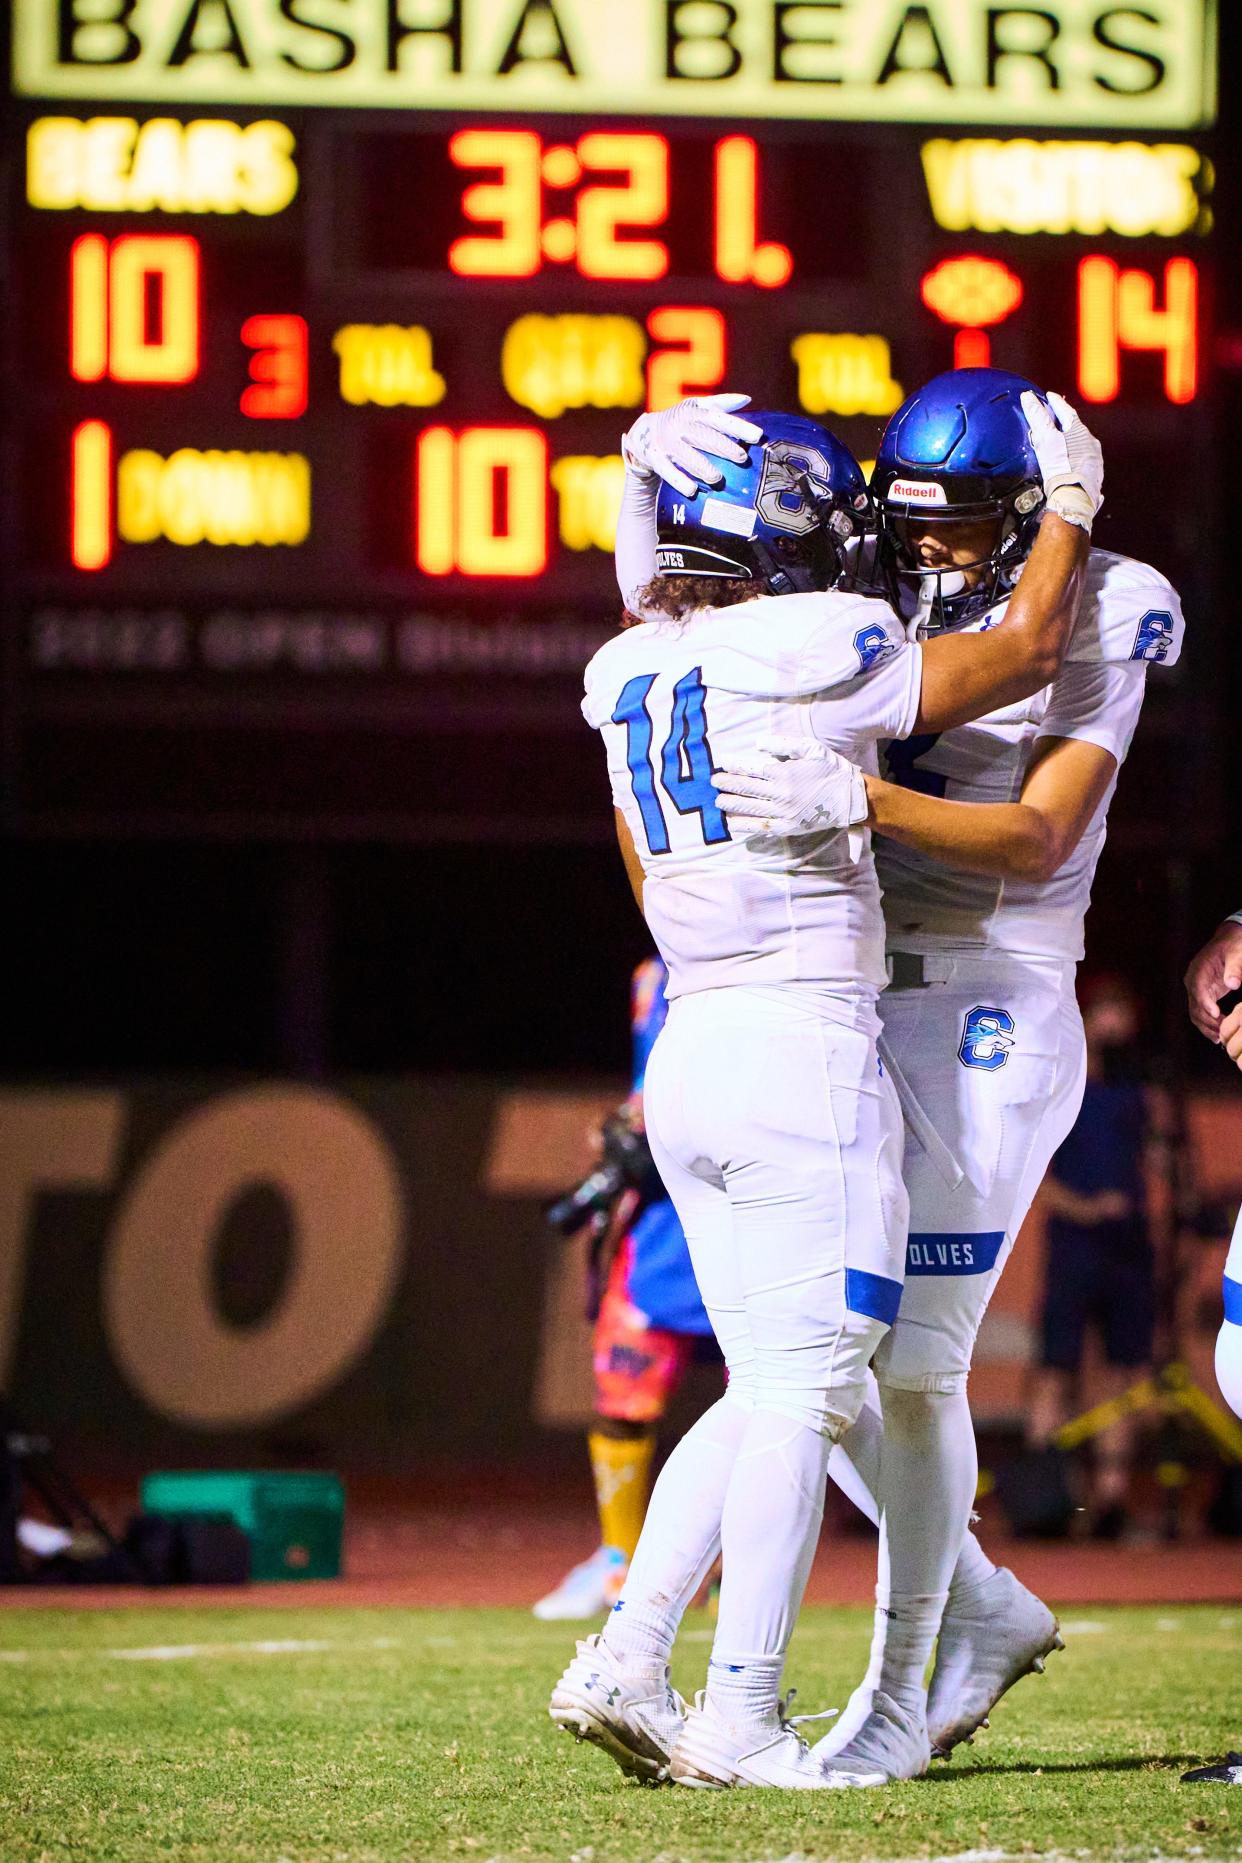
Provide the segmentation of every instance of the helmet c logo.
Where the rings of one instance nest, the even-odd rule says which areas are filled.
[[[1006,1064],[1009,1051],[1014,1045],[1013,1032],[1015,1025],[1012,1016],[1004,1009],[980,1005],[973,1008],[966,1015],[957,1056],[964,1066],[994,1071]]]
[[[816,528],[820,520],[803,495],[800,480],[807,476],[819,480],[824,488],[828,489],[831,468],[824,454],[817,448],[789,441],[774,441],[765,445],[761,480],[755,503],[759,516],[773,529],[792,535],[804,535]]]
[[[1130,660],[1158,663],[1166,660],[1174,638],[1173,618],[1170,612],[1152,610],[1145,613],[1141,618]]]

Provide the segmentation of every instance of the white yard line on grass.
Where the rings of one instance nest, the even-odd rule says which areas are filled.
[[[169,1661],[226,1656],[237,1654],[278,1655],[337,1651],[388,1650],[402,1647],[396,1638],[381,1637],[361,1641],[337,1642],[321,1639],[269,1639],[239,1642],[199,1643],[104,1649],[30,1649],[0,1650],[0,1663],[23,1663],[42,1657],[64,1660],[77,1660],[94,1657],[132,1661]]]
[[[1056,1851],[1028,1850],[1015,1853],[1002,1850],[975,1849],[938,1857],[919,1857],[899,1859],[884,1859],[884,1863],[1032,1863],[1033,1857],[1040,1863],[1111,1863],[1174,1863],[1182,1863],[1185,1856],[1193,1857],[1196,1863],[1236,1863],[1236,1855],[1208,1858],[1197,1846],[1173,1859],[1151,1846],[1140,1845],[1110,1850],[1079,1850],[1069,1853]],[[795,1852],[781,1858],[756,1859],[754,1863],[830,1863],[830,1859],[816,1857],[814,1853]],[[586,1846],[571,1858],[571,1863],[592,1863],[593,1847]],[[496,1857],[489,1863],[509,1863],[508,1859]],[[654,1858],[651,1863],[667,1863],[665,1858]]]

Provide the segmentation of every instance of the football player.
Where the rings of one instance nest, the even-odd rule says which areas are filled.
[[[584,1641],[551,1697],[552,1718],[642,1777],[713,1787],[752,1784],[806,1788],[883,1782],[887,1767],[818,1760],[778,1709],[780,1673],[819,1529],[829,1448],[857,1418],[872,1357],[896,1316],[907,1245],[900,1109],[877,1048],[876,996],[884,981],[881,903],[867,837],[833,832],[777,841],[732,832],[711,779],[719,764],[750,756],[774,732],[796,733],[875,770],[877,742],[943,731],[1041,689],[1061,669],[1102,476],[1098,446],[1076,420],[1062,430],[1034,393],[1022,405],[1039,458],[1039,527],[1004,629],[913,641],[887,602],[842,590],[846,545],[864,529],[871,507],[857,462],[825,429],[798,417],[763,415],[712,493],[670,489],[655,473],[670,422],[647,416],[630,433],[617,555],[630,614],[649,616],[605,644],[587,668],[584,715],[604,736],[621,848],[632,885],[669,970],[670,1017],[649,1061],[645,1097],[648,1140],[685,1231],[698,1283],[730,1373],[728,1390],[676,1447],[657,1482],[629,1577],[601,1636]],[[724,1557],[720,1607],[706,1690],[690,1710],[668,1688],[668,1657],[683,1609],[718,1549]],[[943,1599],[901,1593],[894,1569],[892,1643],[908,1670],[924,1669]],[[840,820],[862,811],[859,777],[850,771]],[[890,1505],[888,1465],[880,1471],[881,1502]]]
[[[595,1619],[616,1601],[636,1547],[647,1504],[658,1424],[687,1370],[703,1347],[715,1356],[710,1322],[702,1305],[680,1224],[668,1196],[642,1199],[639,1192],[628,1191],[621,1219],[623,1233],[610,1265],[596,1317],[592,1345],[596,1417],[587,1438],[601,1530],[601,1545],[532,1608],[536,1617],[545,1620]],[[640,1122],[647,1057],[666,1018],[666,971],[660,959],[652,956],[635,969],[630,997],[634,1060],[629,1116]]]
[[[890,1777],[909,1776],[924,1763],[916,1671],[893,1641],[905,1591],[945,1606],[928,1704],[928,1736],[941,1755],[972,1734],[1007,1688],[1061,1643],[1053,1615],[1005,1569],[995,1569],[966,1529],[978,1473],[966,1386],[975,1333],[1049,1160],[1073,1124],[1082,1097],[1086,1047],[1072,983],[1110,799],[1139,716],[1148,668],[1177,660],[1183,623],[1177,594],[1155,568],[1095,549],[1064,666],[1048,686],[947,731],[921,730],[886,747],[883,776],[867,774],[868,812],[884,900],[890,982],[881,1001],[884,1041],[906,1114],[905,1180],[911,1206],[905,1289],[897,1321],[876,1355],[884,1412],[871,1398],[833,1465],[848,1457],[859,1481],[875,1502],[890,1465],[905,1472],[884,1515],[892,1597],[882,1581],[869,1674],[823,1747],[849,1762],[883,1764]],[[876,569],[915,639],[983,645],[1010,616],[1048,490],[1021,411],[1030,383],[1000,370],[961,370],[937,377],[898,409],[883,435],[871,484],[881,521]],[[719,759],[720,808],[732,826],[788,834],[832,824],[843,772],[829,750],[797,744],[755,759]],[[705,452],[703,423],[724,424],[714,407],[681,415]],[[739,443],[734,429],[709,443],[718,454]],[[1065,425],[1073,412],[1055,395],[1049,399]],[[824,807],[815,797],[816,769],[823,771]]]

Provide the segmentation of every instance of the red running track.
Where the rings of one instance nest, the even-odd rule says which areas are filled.
[[[419,1607],[476,1606],[528,1606],[595,1544],[594,1513],[583,1501],[521,1495],[479,1499],[477,1488],[461,1499],[442,1494],[433,1500],[381,1498],[365,1489],[352,1499],[343,1579],[230,1588],[22,1587],[0,1591],[0,1608],[51,1606],[103,1609],[129,1605],[207,1604],[302,1608],[317,1604]],[[1030,1587],[1058,1605],[1242,1603],[1242,1542],[1198,1539],[1172,1545],[1156,1541],[1127,1546],[1009,1541],[984,1529],[983,1542],[991,1557],[1013,1567]],[[867,1604],[874,1584],[875,1542],[870,1536],[826,1533],[809,1583],[808,1602]]]

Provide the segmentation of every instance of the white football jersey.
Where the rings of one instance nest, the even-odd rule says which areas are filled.
[[[1009,803],[1019,800],[1035,742],[1042,737],[1077,738],[1099,744],[1122,763],[1137,725],[1149,664],[1174,664],[1182,650],[1183,622],[1178,595],[1160,573],[1146,564],[1099,550],[1091,550],[1084,596],[1062,672],[1055,682],[1031,697],[938,736],[915,736],[887,747],[883,760],[888,779],[927,794],[968,802]],[[1077,960],[1083,956],[1083,925],[1115,785],[1115,776],[1075,851],[1049,882],[981,876],[956,870],[913,848],[877,837],[874,854],[883,892],[888,948],[919,953],[986,950]],[[1003,603],[964,630],[983,631],[1004,619]]]
[[[812,736],[875,772],[878,739],[901,739],[912,729],[920,699],[922,652],[886,603],[861,596],[818,592],[760,599],[633,627],[605,643],[586,668],[584,717],[603,734],[615,806],[624,814],[644,869],[644,914],[669,971],[668,997],[724,985],[800,982],[875,989],[885,982],[883,927],[878,886],[869,844],[858,862],[849,861],[846,833],[763,840],[732,831],[717,806],[711,773],[727,760],[753,754],[774,735]]]

